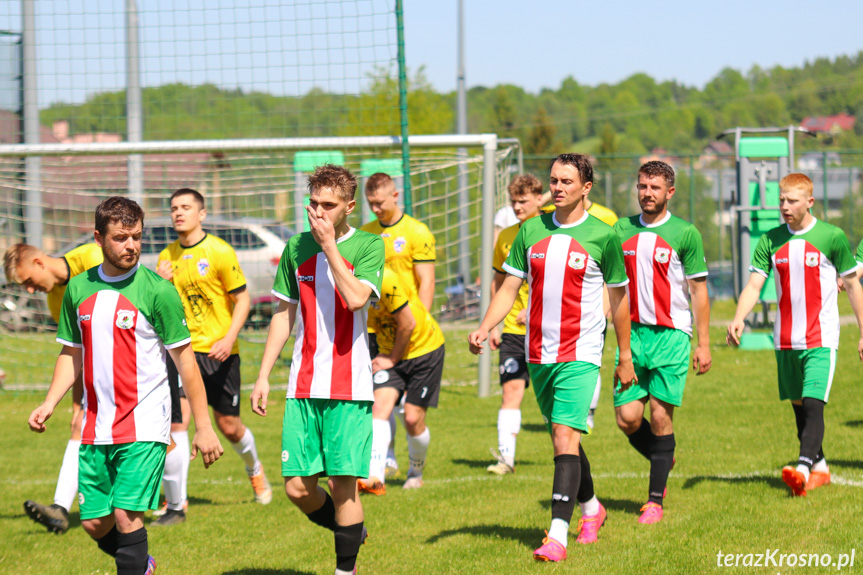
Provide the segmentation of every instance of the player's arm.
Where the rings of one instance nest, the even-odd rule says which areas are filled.
[[[740,337],[745,327],[745,318],[753,309],[759,300],[761,291],[766,281],[767,277],[758,271],[752,271],[749,279],[738,299],[738,303],[734,318],[727,328],[726,342],[730,345],[739,345],[740,341]]]
[[[489,332],[503,320],[512,308],[522,284],[522,278],[508,273],[493,297],[479,328],[470,334],[468,339],[471,353],[482,354],[483,342],[489,337]]]
[[[858,279],[859,267],[854,271],[844,277],[846,289],[851,306],[856,318],[858,327],[860,331],[860,338],[858,341],[858,355],[861,361],[863,361],[863,288]]]
[[[689,287],[698,341],[696,347],[693,358],[693,367],[696,371],[696,375],[702,375],[710,369],[712,362],[709,337],[710,307],[708,288],[705,275],[688,280]]]
[[[489,345],[492,350],[496,350],[499,348],[502,338],[499,326],[496,325],[491,331],[489,335]],[[507,274],[495,270],[495,274],[491,286],[491,298],[493,299],[505,279]]]
[[[434,262],[415,262],[413,270],[418,282],[418,295],[420,300],[428,311],[432,311],[435,287],[435,273]]]
[[[266,341],[258,377],[250,398],[253,412],[261,416],[267,416],[267,399],[269,391],[269,377],[272,370],[291,334],[295,320],[298,303],[280,300],[278,307],[271,320]]]
[[[409,345],[411,336],[416,326],[416,320],[408,304],[406,304],[391,314],[396,323],[395,332],[392,351],[388,354],[380,354],[372,360],[372,368],[373,372],[390,369],[396,365],[402,358]]]
[[[223,453],[223,449],[216,435],[211,423],[204,384],[190,343],[188,343],[168,350],[183,384],[183,388],[191,408],[195,423],[195,433],[191,446],[191,460],[194,460],[199,449],[201,451],[205,468],[219,459]]]
[[[237,338],[244,325],[250,311],[251,306],[249,293],[247,288],[244,286],[228,294],[234,304],[230,326],[224,338],[214,343],[208,356],[219,361],[226,361],[230,355]]]
[[[630,308],[625,285],[612,287],[607,285],[611,314],[619,351],[618,363],[614,371],[613,384],[616,388],[619,382],[623,390],[637,381],[634,369],[630,344],[631,326]]]
[[[51,416],[56,406],[72,386],[82,366],[82,348],[64,345],[56,362],[51,383],[44,402],[30,414],[28,422],[31,430],[40,433],[46,431],[45,423]]]

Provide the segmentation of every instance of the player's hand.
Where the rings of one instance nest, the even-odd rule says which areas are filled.
[[[212,427],[198,428],[196,424],[196,431],[191,446],[191,452],[190,461],[195,459],[199,450],[201,451],[205,468],[207,468],[221,457],[224,452],[222,447]]]
[[[483,342],[487,340],[489,336],[488,331],[481,328],[468,335],[469,346],[470,352],[476,355],[483,353]]]
[[[634,368],[632,360],[619,359],[613,377],[613,383],[614,389],[618,389],[618,385],[620,391],[626,390],[638,381],[634,371]]]
[[[727,329],[726,341],[728,345],[740,346],[740,337],[745,328],[745,323],[741,320],[733,320]]]
[[[270,386],[267,378],[259,377],[250,396],[252,411],[260,416],[267,416],[267,400]]]
[[[515,319],[516,323],[519,325],[526,325],[527,309],[523,308],[517,315]]]
[[[173,271],[172,262],[165,260],[159,262],[156,271],[159,276],[168,281],[172,281],[173,277]]]
[[[381,354],[372,359],[372,368],[374,374],[378,371],[392,369],[396,364],[389,355]]]
[[[208,355],[209,358],[222,362],[226,361],[230,357],[234,342],[227,339],[229,338],[224,338],[212,344],[211,350]]]
[[[491,350],[495,350],[499,349],[502,339],[501,332],[496,328],[490,332],[489,337],[489,346]]]
[[[839,292],[844,292],[845,290],[845,285],[842,277],[840,276],[837,281],[838,289]]]
[[[316,242],[323,247],[327,243],[335,243],[335,230],[333,224],[325,210],[321,207],[314,209],[310,206],[306,206],[310,226],[310,230]]]
[[[712,359],[709,346],[697,346],[694,353],[692,361],[692,366],[698,376],[705,374],[710,370],[712,363]]]
[[[40,433],[44,432],[46,428],[45,423],[53,414],[53,408],[43,403],[31,413],[28,422],[30,429],[35,432]]]

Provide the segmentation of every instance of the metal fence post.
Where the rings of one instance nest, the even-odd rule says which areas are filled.
[[[23,140],[25,144],[40,144],[40,128],[36,68],[36,33],[34,0],[22,0],[22,52],[23,98]],[[43,216],[42,199],[41,156],[27,156],[25,160],[25,206],[24,210],[26,242],[39,248],[43,248]]]
[[[827,164],[828,159],[827,154],[827,150],[822,153],[822,167],[823,189],[823,220],[827,222],[828,199]]]
[[[127,0],[126,4],[127,48],[127,90],[126,99],[127,141],[132,142],[142,142],[142,101],[139,66],[138,14],[135,0]],[[134,154],[127,157],[128,197],[146,209],[143,205],[143,160],[141,155]]]
[[[694,156],[690,154],[689,159],[689,222],[695,224],[695,191],[694,168]]]
[[[484,317],[491,300],[491,284],[493,280],[492,268],[493,236],[494,232],[493,225],[496,190],[496,162],[497,136],[490,136],[483,146],[483,167],[482,212],[480,268],[481,289],[480,306],[480,318]],[[486,342],[484,354],[479,355],[478,378],[478,397],[486,397],[490,396],[491,365],[492,361],[490,348]]]

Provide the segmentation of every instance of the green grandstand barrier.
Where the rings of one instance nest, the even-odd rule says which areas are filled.
[[[404,171],[402,159],[366,159],[361,162],[360,174],[363,178],[367,178],[376,173],[384,173],[395,179],[404,177]]]
[[[740,138],[738,155],[741,157],[751,158],[770,157],[768,158],[788,157],[790,152],[790,146],[787,138],[781,137],[758,137],[754,138]]]

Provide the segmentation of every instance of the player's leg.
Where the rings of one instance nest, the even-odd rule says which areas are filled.
[[[404,389],[404,382],[399,378],[394,370],[382,370],[374,374],[375,385],[374,394],[375,399],[372,412],[372,445],[368,478],[357,480],[360,491],[378,495],[385,494],[386,467],[387,451],[391,438],[391,432],[389,419]]]
[[[428,409],[437,407],[439,398],[445,353],[445,349],[443,345],[434,351],[419,357],[400,362],[395,368],[407,383],[405,397],[405,415],[404,424],[406,429],[410,464],[408,475],[403,487],[408,489],[421,487],[427,452],[430,444],[430,431],[426,423],[426,413]]]
[[[595,412],[598,406],[601,390],[602,385],[601,372],[597,377],[596,385],[589,412],[587,421],[588,427],[592,430],[594,426],[595,420]]]
[[[171,397],[171,437],[174,445],[169,447],[166,457],[162,483],[165,495],[165,506],[154,512],[153,516],[158,518],[152,525],[157,526],[169,526],[184,522],[186,518],[187,497],[186,490],[190,452],[190,446],[188,436],[188,427],[190,419],[190,408],[187,400],[184,396],[180,379],[175,366],[169,356],[167,360],[168,381]]]
[[[797,405],[802,409],[804,371],[802,354],[804,350],[776,350],[775,355],[777,362],[778,387],[780,400],[788,400]],[[802,470],[793,465],[784,466],[782,470],[782,479],[789,487],[794,495],[806,495],[805,485],[808,477],[805,473],[806,464]],[[798,425],[798,439],[802,448],[802,433],[806,426],[806,415],[804,410],[802,414],[802,420]]]
[[[624,390],[619,382],[614,390],[613,399],[617,425],[623,431],[632,447],[648,460],[650,460],[651,431],[649,422],[643,417],[645,405],[647,401],[651,375],[649,368],[649,361],[642,347],[641,336],[645,329],[639,324],[633,324],[631,332],[631,344],[634,368],[638,381]]]
[[[651,524],[660,521],[663,515],[663,501],[666,490],[667,480],[673,463],[676,444],[672,424],[674,405],[651,396],[650,400],[651,420],[650,473],[648,495],[648,501],[641,509],[642,513],[638,523]]]
[[[389,433],[390,439],[387,449],[385,465],[384,479],[393,479],[398,475],[399,469],[395,453],[395,440],[397,427],[396,424],[396,417],[399,416],[403,421],[403,407],[390,412],[388,419],[390,429]],[[376,337],[376,333],[368,333],[370,358],[376,357],[379,353]]]
[[[500,380],[502,391],[502,401],[498,416],[497,428],[498,432],[498,443],[497,462],[487,467],[487,471],[500,475],[514,472],[516,441],[521,425],[521,412],[520,407],[526,387],[530,384],[524,350],[524,336],[513,334],[503,334],[500,349]]]

